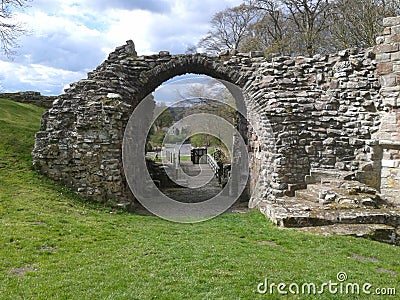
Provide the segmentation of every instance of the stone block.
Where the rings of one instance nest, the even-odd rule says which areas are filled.
[[[385,150],[385,154],[384,152],[382,159],[387,160],[391,160],[391,156],[390,152],[386,152]]]
[[[378,53],[376,56],[376,62],[380,63],[381,62],[388,62],[393,61],[392,57],[392,53]]]
[[[390,58],[392,62],[395,62],[400,60],[400,50],[399,52],[391,53],[390,54],[386,53],[381,54],[383,58],[384,57],[386,56],[384,55],[390,55]]]
[[[349,144],[355,146],[361,146],[365,145],[365,141],[361,139],[354,138],[350,138],[349,140]]]
[[[338,73],[334,73],[334,77],[337,78],[343,78],[343,77],[347,78],[347,72],[336,72]]]
[[[382,120],[383,124],[396,124],[398,120],[399,119],[397,114],[392,112],[391,113],[387,113],[383,115]]]
[[[378,63],[376,72],[377,72],[378,76],[379,75],[389,74],[393,72],[393,63],[391,62],[387,62],[385,63]]]
[[[393,65],[393,72],[400,73],[400,63],[399,62],[395,62]]]
[[[395,26],[391,27],[391,34],[400,34],[400,25]]]
[[[389,132],[384,132],[380,130],[378,134],[377,133],[377,138],[379,138],[381,140],[390,141],[391,139],[391,133]]]
[[[392,87],[390,87],[382,86],[380,93],[383,97],[398,97],[400,94],[400,85]]]
[[[382,100],[383,104],[383,105],[391,107],[397,107],[397,98],[389,98],[387,97]]]
[[[398,76],[394,74],[385,74],[387,75],[382,75],[379,80],[383,88],[384,87],[393,87],[397,86],[397,84]]]
[[[335,167],[336,169],[341,170],[346,170],[347,168],[346,169],[346,164],[343,162],[336,162]]]
[[[384,38],[384,43],[390,44],[391,43],[399,43],[400,41],[400,34],[393,34],[395,35],[391,35]],[[378,43],[378,39],[377,37],[377,41]]]
[[[398,160],[388,160],[384,159],[381,161],[382,167],[393,168],[398,168],[400,164],[400,161]]]
[[[376,39],[376,44],[379,45],[383,44],[387,41],[386,40],[385,36],[378,36]]]
[[[383,21],[383,26],[386,27],[391,27],[395,26],[400,25],[400,17],[398,16],[396,17],[392,17],[384,18]]]
[[[397,52],[399,49],[399,45],[398,43],[395,43],[391,44],[385,44],[379,45],[375,47],[375,52],[378,54],[384,53],[388,53]]]
[[[386,132],[393,133],[397,131],[398,129],[399,128],[397,124],[384,124],[386,123],[382,124],[380,129],[382,130],[380,131]]]

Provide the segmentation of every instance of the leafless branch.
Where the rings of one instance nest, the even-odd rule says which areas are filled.
[[[0,46],[4,54],[8,57],[12,57],[15,53],[14,49],[17,47],[17,42],[18,38],[26,32],[22,24],[14,22],[13,17],[14,19],[13,11],[16,9],[25,7],[30,0],[1,0],[0,7]]]

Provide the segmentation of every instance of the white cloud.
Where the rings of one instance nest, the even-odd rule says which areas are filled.
[[[171,106],[173,103],[194,97],[201,95],[202,98],[215,99],[219,99],[229,92],[225,86],[218,80],[208,76],[204,75],[187,74],[181,76],[175,77],[167,81],[161,86],[156,89],[153,94],[156,102],[163,102]]]
[[[22,65],[22,64],[8,62],[0,60],[0,71],[1,69],[0,78],[2,87],[5,92],[9,92],[27,90],[41,91],[42,93],[51,95],[55,91],[62,91],[65,86],[74,81],[86,77],[86,72],[76,72],[35,64]],[[18,81],[14,80],[18,77]]]
[[[106,39],[111,42],[110,44],[117,46],[125,44],[125,41],[130,39],[134,41],[136,46],[136,50],[141,54],[148,54],[152,52],[151,37],[149,28],[154,17],[154,14],[147,11],[141,10],[130,11],[113,9],[108,11],[108,17],[111,21],[111,25],[109,27],[104,33]]]
[[[0,85],[8,91],[15,91],[32,89],[47,94],[60,94],[65,85],[86,76],[87,72],[98,66],[115,47],[122,45],[127,40],[131,39],[135,42],[137,53],[142,54],[154,53],[162,50],[167,50],[173,53],[184,53],[188,46],[196,43],[207,32],[209,21],[213,14],[227,7],[240,4],[242,0],[194,0],[190,1],[182,0],[117,0],[113,1],[103,0],[86,0],[82,1],[68,0],[34,0],[30,7],[17,13],[17,20],[26,24],[32,33],[20,39],[21,48],[17,49],[18,53],[13,62],[0,61]]]
[[[98,47],[98,42],[101,38],[103,34],[98,30],[89,28],[84,24],[80,23],[76,23],[69,19],[58,16],[48,15],[39,11],[35,11],[29,15],[19,15],[19,19],[31,28],[35,28],[34,31],[21,39],[21,47],[18,52],[20,55],[16,57],[16,61],[22,63],[27,62],[23,59],[27,57],[31,60],[26,63],[38,63],[59,68],[69,69],[74,71],[81,70],[90,65],[92,67],[101,59],[106,55]]]

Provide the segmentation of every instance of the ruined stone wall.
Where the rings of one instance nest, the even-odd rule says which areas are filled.
[[[372,49],[364,50],[351,49],[332,55],[318,55],[312,58],[297,57],[299,58],[281,57],[273,58],[271,62],[263,61],[256,67],[257,71],[244,90],[252,100],[252,112],[258,112],[258,116],[249,120],[260,120],[262,131],[267,123],[273,127],[275,147],[274,159],[280,172],[273,172],[276,179],[271,188],[278,190],[284,190],[284,194],[292,195],[294,190],[305,187],[303,174],[308,174],[311,168],[332,169],[357,172],[364,158],[359,156],[370,139],[372,134],[378,130],[380,98],[379,91],[380,87],[376,70],[375,56]],[[266,147],[269,143],[254,141],[252,148]],[[275,195],[283,195],[277,190]],[[271,184],[269,180],[264,185]],[[260,159],[271,160],[265,157]]]
[[[276,57],[269,61],[256,52],[244,54],[212,56],[203,54],[183,55],[171,55],[165,51],[149,56],[137,56],[133,43],[129,41],[125,46],[119,47],[95,70],[88,74],[88,78],[71,85],[58,99],[43,118],[41,131],[37,133],[33,159],[35,166],[50,177],[66,183],[85,197],[101,201],[112,199],[119,201],[133,201],[125,182],[121,154],[121,144],[126,123],[137,104],[163,82],[175,76],[187,73],[204,74],[236,84],[243,89],[250,126],[249,148],[252,159],[252,186],[255,190],[253,204],[266,197],[274,198],[284,195],[293,195],[294,191],[306,187],[305,179],[312,169],[327,169],[353,172],[361,181],[376,180],[376,173],[369,172],[370,168],[376,170],[371,152],[375,144],[373,137],[378,133],[382,109],[387,106],[382,99],[387,96],[380,89],[379,75],[385,67],[376,67],[374,49],[361,50],[351,49],[332,55],[317,55],[311,58]]]
[[[382,192],[389,200],[398,204],[400,203],[400,199],[399,195],[400,191],[400,113],[400,17],[386,18],[383,23],[385,27],[383,35],[377,38],[377,44],[375,51],[377,54],[377,72],[380,76],[380,80],[382,87],[380,92],[382,100],[381,121],[379,130],[374,136],[374,143],[368,154],[370,161],[372,161],[372,171],[378,175],[379,183]]]

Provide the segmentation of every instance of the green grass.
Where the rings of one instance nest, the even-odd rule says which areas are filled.
[[[189,155],[190,156],[185,156],[181,155],[180,157],[180,161],[184,162],[185,161],[191,161],[191,156]]]
[[[196,224],[182,224],[172,223],[152,216],[140,216],[110,209],[99,205],[87,203],[73,193],[38,174],[31,169],[30,154],[33,144],[34,133],[38,130],[42,109],[5,100],[0,101],[0,299],[267,299],[276,299],[278,295],[257,295],[257,284],[267,277],[270,282],[302,283],[311,282],[321,284],[330,280],[337,283],[336,274],[342,271],[349,275],[348,282],[360,283],[369,282],[375,287],[395,287],[400,294],[399,275],[378,271],[382,269],[400,273],[400,247],[360,239],[344,237],[319,237],[288,230],[279,230],[256,211],[244,214],[225,214],[207,222]],[[344,299],[348,297],[326,293],[317,299]],[[353,254],[370,258],[376,258],[377,262],[363,261],[352,258]],[[309,295],[299,299],[310,299]]]

